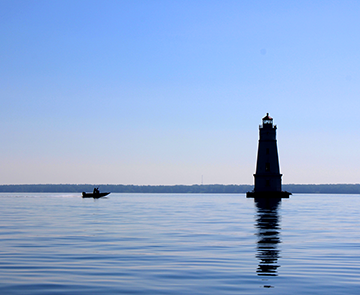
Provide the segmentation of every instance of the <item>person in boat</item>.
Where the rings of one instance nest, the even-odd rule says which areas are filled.
[[[93,193],[94,194],[99,194],[99,189],[98,188],[94,188]]]

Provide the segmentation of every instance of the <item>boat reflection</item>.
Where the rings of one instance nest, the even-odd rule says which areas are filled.
[[[280,250],[278,249],[278,245],[281,241],[279,236],[280,232],[278,209],[282,199],[272,198],[256,198],[255,202],[257,209],[257,213],[256,226],[258,230],[257,234],[258,238],[257,247],[257,254],[256,256],[259,260],[259,265],[256,273],[260,276],[277,276],[277,270],[280,266],[278,263],[278,258],[280,258]]]

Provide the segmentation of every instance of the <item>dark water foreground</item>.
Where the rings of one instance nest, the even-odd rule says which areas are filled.
[[[80,194],[4,194],[0,195],[0,294],[360,294],[360,195],[294,195],[278,204],[267,205],[254,203],[254,199],[246,199],[244,195],[112,194],[106,199],[82,199]]]

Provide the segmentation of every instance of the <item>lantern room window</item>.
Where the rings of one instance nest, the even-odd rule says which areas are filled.
[[[263,124],[272,124],[273,120],[263,120]]]

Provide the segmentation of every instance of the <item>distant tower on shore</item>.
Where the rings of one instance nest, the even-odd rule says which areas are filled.
[[[273,125],[273,119],[267,114],[262,120],[262,125],[259,126],[259,139],[256,172],[254,175],[255,186],[253,191],[247,193],[247,197],[255,198],[258,197],[265,197],[288,198],[291,193],[282,191],[281,184],[281,180],[282,174],[280,174],[276,136],[276,125]]]

